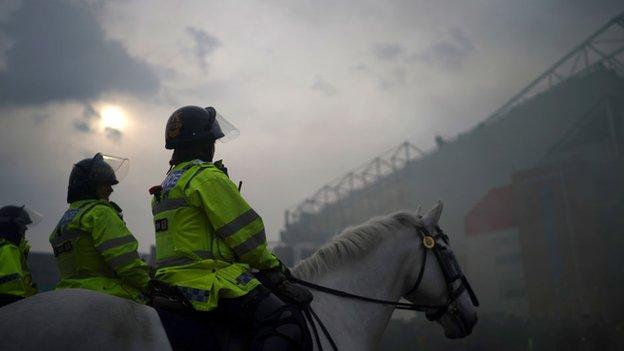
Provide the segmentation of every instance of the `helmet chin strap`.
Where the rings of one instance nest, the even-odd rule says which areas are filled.
[[[98,184],[96,188],[96,195],[98,199],[109,201],[110,196],[113,192],[112,185],[106,184]]]

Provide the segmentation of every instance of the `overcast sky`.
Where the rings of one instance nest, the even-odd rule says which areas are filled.
[[[145,252],[154,241],[147,189],[163,181],[170,155],[164,148],[164,125],[171,112],[183,105],[213,106],[242,131],[239,138],[227,144],[217,144],[217,159],[223,158],[234,181],[243,180],[242,194],[265,220],[269,239],[276,240],[283,225],[284,209],[298,203],[327,182],[407,139],[424,150],[433,146],[435,134],[450,138],[483,120],[512,95],[624,8],[619,1],[528,0],[422,1],[324,1],[147,1],[3,0],[0,4],[0,116],[1,204],[27,204],[45,214],[45,220],[27,234],[35,251],[49,251],[48,236],[65,209],[67,179],[73,163],[99,152],[131,158],[131,172],[111,196],[124,209],[125,219]],[[112,104],[125,113],[123,124],[103,118],[102,111]]]

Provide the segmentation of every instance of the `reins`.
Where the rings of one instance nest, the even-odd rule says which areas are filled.
[[[302,285],[314,290],[341,297],[353,299],[376,304],[389,305],[401,310],[422,311],[427,308],[436,309],[442,306],[424,305],[372,298],[350,293],[343,291],[323,286],[302,280],[291,275],[288,280],[293,283]],[[318,331],[315,322],[316,321],[329,342],[334,351],[338,351],[338,348],[331,335],[320,318],[310,306],[302,310],[309,321],[317,344],[320,351],[323,350]],[[417,288],[424,274],[424,265],[426,262],[427,250],[425,252],[422,265],[416,283],[410,292]]]
[[[368,297],[347,292],[312,283],[292,276],[287,279],[293,283],[302,285],[314,290],[341,297],[353,299],[377,304],[390,305],[398,309],[425,312],[425,309],[435,309],[440,307],[443,305],[429,305],[410,303],[379,299]],[[423,278],[427,255],[427,251],[425,251],[422,264],[419,273],[418,277],[413,287],[408,294],[416,290]]]
[[[430,316],[426,316],[430,320],[436,320],[446,312],[450,304],[466,290],[468,291],[472,301],[475,306],[479,305],[477,298],[462,272],[456,277],[449,277],[449,273],[442,261],[436,242],[438,237],[448,243],[448,238],[439,227],[435,227],[438,232],[437,236],[428,233],[426,229],[417,226],[417,231],[423,241],[423,247],[424,253],[418,276],[412,288],[408,291],[406,295],[410,295],[418,289],[422,281],[425,271],[428,252],[432,249],[443,271],[444,277],[447,282],[449,296],[446,305],[429,305],[410,303],[373,298],[347,292],[312,283],[292,276],[287,277],[292,283],[299,284],[315,290],[336,296],[346,298],[377,304],[393,306],[397,309],[414,311],[427,312],[427,309],[436,311]],[[337,346],[324,324],[309,304],[303,311],[309,321],[320,351],[323,350],[315,322],[316,321],[332,347],[333,351],[338,351]],[[462,282],[458,289],[453,289],[452,283],[458,279]]]

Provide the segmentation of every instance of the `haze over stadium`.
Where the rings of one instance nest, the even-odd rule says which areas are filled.
[[[479,122],[534,76],[620,10],[617,1],[592,2],[536,1],[518,3],[484,2],[474,5],[439,2],[280,2],[207,2],[119,1],[17,0],[0,3],[0,106],[5,127],[0,132],[3,181],[0,187],[5,202],[28,203],[46,215],[43,223],[31,232],[31,243],[35,251],[50,251],[47,237],[64,207],[67,178],[73,162],[99,151],[131,158],[131,172],[112,196],[123,208],[129,225],[139,238],[144,252],[153,242],[147,188],[162,181],[169,155],[163,148],[164,121],[179,104],[213,105],[242,131],[239,140],[218,146],[216,158],[223,158],[235,180],[244,180],[243,193],[264,218],[269,236],[274,241],[283,223],[283,210],[304,198],[322,184],[406,139],[423,149],[433,145],[435,135],[452,136]],[[101,109],[106,105],[117,106],[126,115],[123,128],[119,119],[111,123]]]
[[[454,345],[432,338],[431,325],[409,313],[403,325],[395,318],[386,334],[382,347],[395,350],[426,342],[431,349],[616,349],[624,328],[619,297],[624,289],[622,251],[624,123],[624,10],[620,1],[400,1],[230,1],[226,2],[145,0],[8,0],[0,3],[0,142],[2,204],[25,204],[44,214],[44,221],[26,233],[33,249],[29,261],[41,291],[53,289],[57,277],[48,237],[65,209],[68,176],[73,164],[98,152],[130,158],[130,172],[110,197],[122,207],[125,220],[139,242],[139,250],[147,255],[155,241],[148,189],[163,180],[171,154],[164,147],[164,126],[172,111],[183,105],[213,106],[241,131],[239,139],[217,144],[215,160],[223,159],[233,182],[243,181],[242,194],[265,221],[267,236],[284,262],[292,266],[347,227],[399,209],[429,208],[438,198],[447,201],[441,226],[450,234],[456,254],[481,299],[480,325],[472,336]]]

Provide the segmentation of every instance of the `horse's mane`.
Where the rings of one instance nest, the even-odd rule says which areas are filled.
[[[415,214],[405,211],[401,211],[385,216],[376,217],[363,224],[346,228],[341,234],[335,236],[318,250],[310,257],[303,260],[294,267],[295,275],[302,279],[311,279],[332,270],[341,264],[361,258],[367,254],[382,241],[392,236],[407,225],[412,225],[416,226],[420,220]]]

